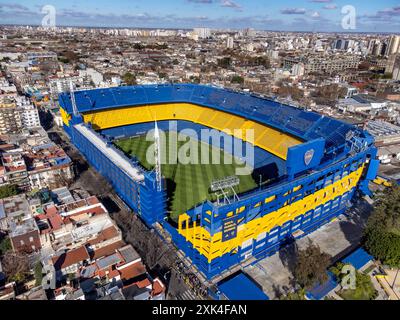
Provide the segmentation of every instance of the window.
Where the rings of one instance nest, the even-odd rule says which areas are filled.
[[[33,237],[30,237],[29,240],[30,242],[34,242],[34,241]]]
[[[262,232],[264,233],[259,234],[257,238],[257,242],[258,242],[266,238],[266,232]]]
[[[247,248],[251,246],[253,242],[253,239],[249,239],[249,240],[243,242],[242,245],[242,250]]]
[[[20,240],[20,245],[23,246],[25,244],[23,240]]]

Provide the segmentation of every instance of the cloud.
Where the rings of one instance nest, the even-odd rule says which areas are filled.
[[[0,8],[5,9],[10,9],[20,11],[28,11],[29,9],[27,7],[20,4],[14,3],[0,3]]]
[[[312,13],[311,16],[313,18],[320,18],[320,16],[321,16],[319,12],[316,11]]]
[[[242,6],[231,0],[222,0],[221,2],[221,6],[224,7],[235,9],[241,11],[243,9]]]
[[[334,10],[338,8],[339,7],[335,4],[328,4],[324,6],[323,5],[323,9],[328,10]]]
[[[360,19],[372,21],[378,21],[380,20],[385,21],[400,18],[400,6],[396,6],[396,7],[389,8],[382,10],[378,11],[374,14],[371,15],[367,14],[360,16]]]
[[[187,2],[199,4],[210,4],[214,3],[214,0],[186,0]]]
[[[38,11],[34,11],[27,7],[23,5],[16,3],[0,3],[0,10],[1,18],[4,19],[4,17],[9,19],[15,17],[23,17],[27,20],[29,18],[38,14]]]
[[[239,4],[232,0],[186,0],[187,2],[195,4],[202,4],[206,5],[219,3],[221,7],[229,8],[234,9],[238,11],[242,11],[243,9],[243,7]]]
[[[288,15],[302,15],[306,13],[306,9],[302,8],[288,8],[281,10],[281,14]]]

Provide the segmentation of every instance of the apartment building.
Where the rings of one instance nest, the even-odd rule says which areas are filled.
[[[5,134],[18,133],[25,129],[29,129],[37,127],[40,127],[40,120],[38,111],[36,107],[32,104],[29,101],[26,97],[19,96],[17,97],[6,97],[2,96],[4,97],[0,97],[0,134]]]
[[[325,57],[320,56],[300,57],[286,57],[283,61],[283,67],[288,70],[292,70],[295,65],[304,64],[304,69],[306,74],[320,72],[328,73],[332,73],[341,71],[349,69],[357,69],[360,63],[360,59],[358,56],[350,55],[339,55],[341,56]]]
[[[15,149],[8,152],[2,153],[0,156],[0,185],[18,185],[20,189],[29,189],[29,182],[27,168],[23,157],[22,150]]]
[[[68,183],[73,177],[72,162],[63,149],[52,143],[39,145],[30,148],[24,155],[24,157],[27,167],[30,184],[32,189],[40,189],[48,187],[57,187],[68,184]]]
[[[20,132],[22,127],[21,114],[17,107],[14,99],[6,97],[0,97],[0,134],[5,134],[16,133]]]

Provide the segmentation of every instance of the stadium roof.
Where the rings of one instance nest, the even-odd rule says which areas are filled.
[[[114,148],[109,148],[105,141],[104,141],[92,131],[88,129],[85,125],[79,123],[76,127],[78,131],[79,131],[88,139],[110,159],[129,176],[136,181],[144,181],[144,175],[136,168],[126,159],[119,154],[117,152]]]
[[[253,280],[249,278],[246,274],[241,272],[234,277],[227,280],[218,285],[219,290],[230,300],[269,300],[269,297],[255,284]]]
[[[350,264],[356,268],[358,270],[362,268],[367,264],[374,259],[373,257],[366,252],[363,248],[359,248],[351,254],[342,260],[342,262],[346,264]]]
[[[306,111],[252,94],[244,92],[236,92],[231,90],[208,86],[192,84],[168,84],[164,85],[154,85],[108,88],[80,91],[75,92],[75,98],[79,113],[84,113],[107,109],[153,104],[180,103],[190,103],[219,110],[247,118],[264,124],[308,141],[320,138],[325,138],[327,142],[327,147],[342,145],[349,130],[359,130],[349,124],[311,112]],[[60,104],[69,114],[73,114],[70,93],[62,93],[59,98]]]

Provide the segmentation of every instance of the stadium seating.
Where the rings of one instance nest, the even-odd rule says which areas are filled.
[[[315,113],[308,112],[270,100],[262,98],[246,93],[241,93],[215,87],[189,84],[179,84],[173,85],[167,84],[165,85],[156,85],[112,88],[75,92],[75,98],[80,112],[85,113],[115,108],[121,108],[131,106],[145,106],[150,103],[164,105],[167,110],[157,110],[156,114],[149,116],[161,120],[173,115],[178,119],[190,120],[194,122],[198,121],[203,124],[213,122],[212,127],[219,128],[227,127],[240,128],[242,119],[231,118],[230,124],[226,113],[224,117],[217,116],[218,113],[200,112],[191,107],[189,113],[185,109],[174,107],[173,112],[167,104],[173,104],[199,105],[221,111],[229,112],[229,114],[250,119],[274,127],[278,130],[297,137],[301,140],[312,140],[322,137],[328,139],[328,147],[340,146],[344,144],[346,131],[350,130],[350,125],[343,126],[341,134],[332,134],[338,126],[342,126],[342,122],[324,117]],[[60,103],[68,114],[72,114],[71,98],[69,93],[60,95]],[[132,110],[121,114],[121,125],[128,125],[130,121],[124,119],[132,119]],[[105,128],[107,123],[104,119],[92,119],[92,123],[96,124],[98,128]],[[143,120],[151,121],[146,113],[138,113],[137,117]],[[226,118],[228,125],[224,123]],[[119,122],[115,119],[115,124]]]

